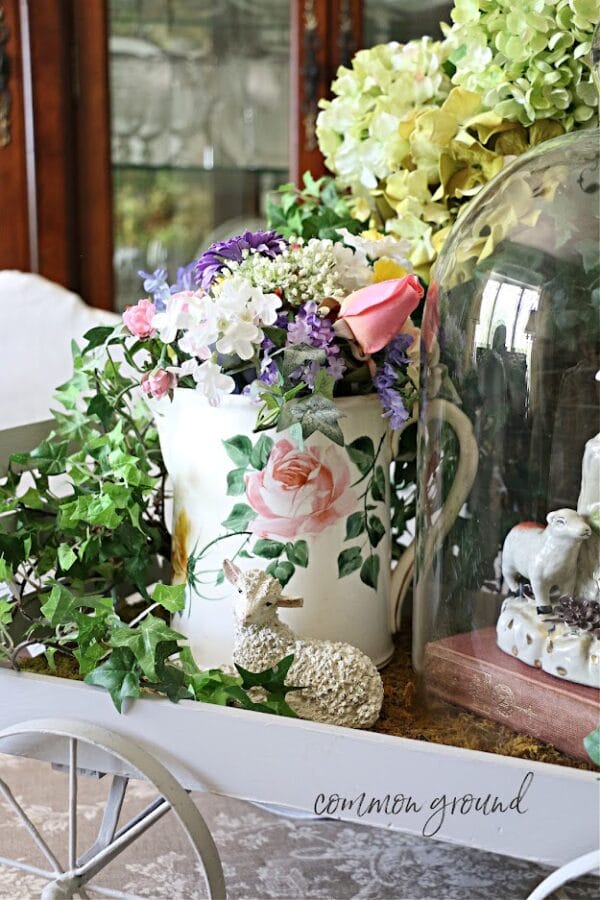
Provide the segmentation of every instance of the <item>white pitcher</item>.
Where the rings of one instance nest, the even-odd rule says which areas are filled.
[[[381,667],[393,654],[392,632],[398,593],[411,568],[397,569],[391,590],[391,542],[389,509],[391,438],[376,395],[339,399],[345,446],[339,446],[316,431],[304,443],[288,431],[253,434],[258,406],[248,398],[238,395],[226,397],[218,407],[212,407],[193,390],[177,389],[172,402],[165,398],[154,407],[164,460],[174,486],[172,563],[174,581],[187,582],[185,611],[174,619],[174,627],[187,636],[198,664],[203,668],[230,664],[232,652],[233,622],[231,587],[222,577],[221,564],[224,558],[234,559],[241,568],[267,568],[289,583],[285,592],[305,597],[303,608],[286,610],[281,617],[302,636],[345,641],[361,648]]]

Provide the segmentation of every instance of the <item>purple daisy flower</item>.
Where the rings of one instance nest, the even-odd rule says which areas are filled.
[[[288,242],[275,231],[261,231],[253,232],[247,231],[242,234],[225,241],[213,243],[197,262],[195,266],[197,280],[203,289],[208,289],[222,270],[226,267],[228,261],[239,262],[243,261],[245,251],[258,253],[269,258],[273,258],[282,252],[288,246]]]

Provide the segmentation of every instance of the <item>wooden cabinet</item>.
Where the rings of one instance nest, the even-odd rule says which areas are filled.
[[[363,41],[363,25],[371,40],[407,38],[401,0],[191,0],[0,0],[0,267],[35,271],[80,293],[91,305],[110,309],[138,290],[137,270],[183,262],[211,238],[224,236],[228,226],[260,220],[265,193],[283,181],[298,180],[306,169],[319,176],[325,170],[314,133],[319,99],[326,95],[339,64],[347,63]],[[200,116],[208,117],[209,140],[199,135]],[[129,90],[130,110],[122,101]]]

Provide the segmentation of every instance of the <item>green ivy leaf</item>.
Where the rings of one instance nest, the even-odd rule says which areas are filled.
[[[343,415],[334,403],[319,395],[311,395],[311,396],[286,402],[281,411],[277,427],[278,432],[284,430],[296,423],[301,424],[303,437],[305,440],[317,430],[338,445],[343,446],[344,442],[343,434],[337,420]]]
[[[256,516],[256,512],[246,504],[235,504],[230,514],[221,524],[228,530],[234,532],[241,532],[246,530],[249,524]]]
[[[600,767],[600,724],[596,729],[586,736],[584,737],[583,741],[584,747],[589,756],[596,765]]]
[[[277,559],[282,553],[284,549],[284,544],[280,542],[268,539],[258,539],[251,550],[257,556],[269,559]]]
[[[286,554],[290,562],[305,568],[308,566],[309,558],[309,552],[308,543],[304,540],[300,540],[293,543],[287,543],[285,547]]]
[[[341,578],[345,577],[361,567],[362,563],[362,556],[360,547],[353,547],[343,550],[338,556],[337,562],[338,564],[338,576]]]
[[[68,453],[69,441],[56,441],[51,437],[40,443],[30,454],[17,453],[10,456],[10,461],[16,464],[38,469],[42,475],[52,475],[63,474],[66,469],[66,460]]]
[[[115,329],[111,326],[96,326],[85,333],[83,337],[87,342],[82,351],[82,355],[86,354],[90,351],[100,346],[102,346]]]
[[[158,583],[155,587],[152,596],[152,601],[160,605],[172,613],[182,612],[185,608],[185,584],[177,584],[169,585],[162,583]]]
[[[255,469],[260,470],[264,469],[269,459],[273,446],[273,440],[266,435],[261,435],[252,450],[250,458],[250,463]]]
[[[0,555],[0,582],[4,582],[12,580],[13,576],[13,572],[10,566],[6,562],[3,555]]]
[[[77,560],[77,556],[71,547],[65,543],[59,545],[57,551],[57,555],[60,567],[66,573],[74,564]]]
[[[56,627],[62,624],[67,624],[73,619],[73,613],[76,608],[76,601],[71,591],[61,585],[55,584],[51,591],[47,601],[41,605],[41,611],[52,627]]]
[[[106,655],[107,651],[106,646],[93,641],[85,649],[77,648],[73,651],[79,665],[79,671],[84,677],[95,669],[102,658]]]
[[[385,473],[382,467],[379,464],[375,469],[371,485],[371,494],[374,500],[380,502],[384,502],[386,498],[386,484]]]
[[[321,395],[325,397],[329,400],[333,400],[333,395],[335,383],[335,379],[323,368],[319,369],[314,382],[314,386],[313,390],[315,394]]]
[[[367,436],[361,436],[347,445],[347,452],[351,459],[357,467],[362,475],[366,475],[373,466],[375,457],[375,450],[373,442],[371,438]]]
[[[359,511],[351,514],[346,521],[346,531],[345,540],[354,539],[364,532],[365,528],[365,514]]]
[[[246,468],[237,468],[227,473],[227,495],[232,496],[237,496],[243,494],[245,491],[245,478]]]
[[[140,682],[141,673],[133,652],[127,647],[117,647],[112,652],[107,661],[87,674],[85,678],[85,683],[101,687],[108,691],[118,712],[122,711],[123,701],[127,698],[137,698],[141,695]]]
[[[290,562],[283,560],[269,564],[266,570],[269,574],[276,578],[280,583],[283,588],[293,576],[295,572],[295,566]]]
[[[373,515],[369,517],[367,524],[367,530],[371,547],[377,547],[380,542],[386,533],[386,529],[380,519],[377,516]]]
[[[360,576],[362,582],[376,590],[377,588],[380,566],[380,561],[378,555],[370,555],[364,562],[361,567]]]
[[[238,435],[223,441],[223,445],[228,455],[237,467],[247,468],[252,451],[252,445],[250,439],[244,435]]]
[[[315,363],[322,367],[326,365],[327,361],[327,356],[324,350],[310,346],[306,344],[298,344],[286,348],[283,353],[282,370],[285,379],[289,379],[297,370],[302,369],[309,363]]]
[[[111,643],[113,647],[128,648],[133,654],[143,673],[152,681],[159,680],[156,669],[157,649],[162,642],[176,642],[184,639],[184,636],[173,630],[162,620],[149,614],[134,628],[126,627],[116,628],[111,635]]]
[[[108,430],[110,426],[114,412],[113,407],[104,394],[99,392],[92,397],[87,408],[87,416],[97,416],[104,428]]]

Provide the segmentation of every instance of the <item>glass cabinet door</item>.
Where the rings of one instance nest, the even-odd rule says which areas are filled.
[[[427,35],[437,39],[441,37],[439,21],[450,21],[450,13],[453,3],[448,0],[363,0],[363,24],[364,46],[368,47],[394,40],[402,43]]]
[[[178,267],[192,260],[209,243],[263,222],[265,194],[288,178],[290,51],[290,5],[284,0],[109,0],[109,69],[111,112],[111,147],[115,230],[114,251],[116,308],[135,301],[141,288],[137,271],[166,267],[173,280]]]

